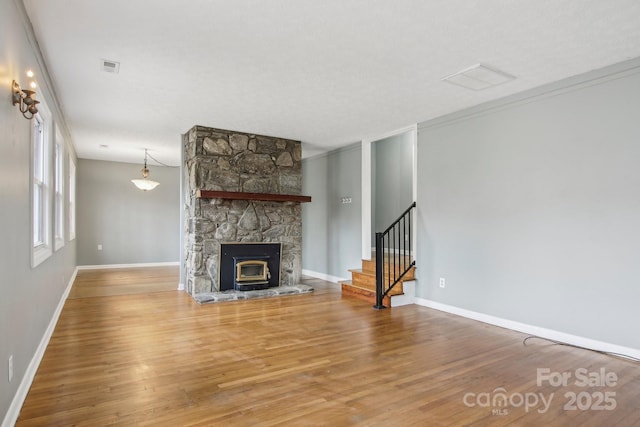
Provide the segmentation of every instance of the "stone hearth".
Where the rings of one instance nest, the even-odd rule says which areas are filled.
[[[235,291],[237,290],[218,292],[211,292],[196,294],[192,297],[200,304],[232,301],[237,301],[262,298],[302,294],[312,292],[313,290],[312,286],[301,284],[294,286],[282,286],[263,290],[243,291]]]
[[[256,242],[273,243],[282,243],[280,267],[280,286],[290,286],[299,285],[301,273],[301,253],[302,241],[301,208],[300,203],[292,202],[245,200],[232,200],[220,198],[207,199],[198,197],[198,190],[300,195],[302,183],[301,168],[301,143],[297,141],[225,130],[196,126],[183,135],[184,164],[185,244],[186,290],[193,295],[220,291],[219,275],[220,247],[222,243]]]

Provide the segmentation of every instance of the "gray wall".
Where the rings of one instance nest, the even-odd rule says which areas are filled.
[[[372,145],[372,158],[373,190],[372,201],[373,205],[372,214],[373,233],[384,231],[413,202],[412,181],[413,150],[410,132],[375,141]],[[372,242],[376,242],[373,234]]]
[[[640,298],[640,125],[640,67],[599,79],[603,75],[640,65],[640,60],[552,85],[505,100],[420,125],[418,152],[418,296],[473,311],[633,348],[640,348],[638,305]],[[446,277],[446,289],[438,288],[438,277]]]
[[[80,159],[77,167],[78,191],[78,265],[97,265],[166,262],[179,262],[179,226],[180,202],[179,198],[180,172],[179,168],[162,167],[149,164],[150,174],[149,178],[157,181],[161,184],[153,190],[145,192],[137,189],[129,180],[141,177],[142,164],[134,164]],[[97,244],[103,244],[102,252],[97,249]]]
[[[302,194],[312,196],[312,202],[303,204],[302,212],[303,238],[303,269],[341,278],[349,278],[348,269],[360,268],[361,241],[361,149],[359,144],[312,158],[303,160],[302,166],[303,174]],[[341,204],[341,197],[351,197],[352,204]]]
[[[4,419],[26,371],[28,365],[35,354],[67,285],[72,277],[76,263],[76,243],[65,238],[65,245],[37,267],[30,268],[30,169],[31,125],[10,102],[10,85],[13,78],[25,86],[27,69],[33,69],[39,81],[38,97],[46,100],[55,121],[61,124],[61,117],[47,85],[43,69],[39,67],[32,45],[27,37],[20,9],[15,6],[22,3],[9,0],[0,0],[0,91],[2,95],[0,105],[0,322],[0,422]],[[12,382],[8,382],[8,358],[13,354],[14,376]],[[69,187],[67,174],[65,186],[67,196]],[[61,130],[69,143],[68,134]]]

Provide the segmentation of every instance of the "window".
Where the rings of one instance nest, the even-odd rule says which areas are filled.
[[[51,157],[49,129],[51,122],[48,110],[41,99],[39,106],[39,112],[32,120],[32,208],[32,256],[31,263],[33,268],[48,258],[52,254],[51,235],[51,178],[50,169]]]
[[[45,200],[45,154],[44,131],[44,123],[38,114],[33,120],[33,215],[33,246],[37,247],[45,243],[44,214]]]
[[[56,139],[54,149],[54,177],[55,181],[54,188],[54,250],[58,250],[64,246],[64,226],[65,222],[64,211],[64,176],[64,163],[65,159],[64,154],[64,142],[60,132],[56,125]]]
[[[69,241],[75,240],[76,234],[76,166],[73,159],[71,155],[69,155],[69,196],[68,217],[69,221],[68,225],[69,233]]]

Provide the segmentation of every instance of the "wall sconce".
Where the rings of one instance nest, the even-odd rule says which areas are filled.
[[[131,181],[135,186],[141,190],[145,191],[152,190],[160,184],[155,181],[148,179],[149,171],[147,167],[147,158],[148,156],[147,149],[145,149],[144,167],[141,171],[142,173],[143,179],[132,179]]]
[[[31,119],[38,113],[37,104],[40,102],[35,99],[35,90],[36,84],[32,81],[30,85],[32,89],[21,89],[20,85],[14,79],[12,82],[12,104],[17,105],[20,111],[26,119]],[[33,77],[33,72],[30,71],[26,74],[30,77]]]

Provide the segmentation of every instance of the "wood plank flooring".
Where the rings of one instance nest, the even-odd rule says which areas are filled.
[[[119,278],[125,294],[101,296],[99,278],[91,286],[98,296],[84,297],[77,288],[86,287],[86,277],[79,276],[73,290],[77,291],[66,303],[16,426],[640,426],[640,369],[638,363],[535,340],[523,345],[525,335],[414,305],[376,311],[368,304],[341,294],[338,286],[314,279],[302,281],[315,287],[315,293],[298,296],[198,305],[185,293],[174,290],[147,294],[130,293],[133,284],[141,279],[131,272],[131,283]],[[565,393],[583,393],[579,404],[599,398],[597,393],[612,392],[615,410],[564,409],[570,398]],[[616,386],[599,387],[575,385],[575,369],[600,372],[600,369],[617,374]],[[567,386],[536,385],[537,368],[572,374]],[[533,406],[533,393],[552,401],[545,411],[542,403]],[[504,406],[491,404],[501,390],[510,399]],[[528,398],[532,405],[525,409],[519,397]]]
[[[144,294],[152,292],[169,291],[177,290],[179,282],[179,266],[163,266],[161,267],[80,270],[77,274],[75,281],[68,298],[77,298],[115,295]]]

